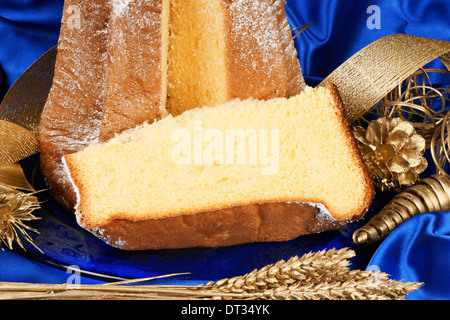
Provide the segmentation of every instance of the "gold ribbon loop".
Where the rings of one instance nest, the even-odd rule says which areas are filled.
[[[450,71],[450,41],[445,41],[402,34],[392,34],[375,41],[358,52],[346,61],[321,82],[320,86],[324,86],[330,81],[336,85],[343,101],[348,121],[352,123],[360,118],[407,77],[431,61],[439,58]]]
[[[29,131],[11,122],[0,120],[0,141],[1,145],[0,160],[0,166],[5,166],[13,164],[27,157],[39,152],[39,142],[35,135]]]

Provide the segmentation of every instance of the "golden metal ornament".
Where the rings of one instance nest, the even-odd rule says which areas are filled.
[[[36,229],[32,228],[25,223],[26,222],[40,219],[32,214],[35,210],[40,208],[40,203],[36,196],[36,192],[32,193],[26,193],[0,182],[0,248],[2,244],[6,245],[9,249],[13,249],[13,243],[17,243],[21,248],[25,250],[21,238],[28,242],[40,250],[34,243],[27,231],[38,232]]]
[[[447,113],[435,127],[435,131],[431,139],[430,144],[431,157],[436,167],[436,174],[428,178],[422,179],[415,185],[398,194],[378,213],[363,227],[355,231],[353,235],[353,241],[358,244],[368,243],[368,244],[380,241],[406,220],[421,213],[450,210],[450,178],[448,174],[445,170],[450,161],[450,140],[449,136],[450,124],[450,113]]]
[[[378,213],[364,226],[356,230],[353,234],[353,241],[357,244],[370,244],[378,241],[384,238],[397,227],[408,219],[421,213],[445,210],[450,210],[450,178],[444,175],[434,175],[430,177],[420,180],[417,184],[398,194]]]
[[[399,191],[414,184],[419,178],[419,174],[423,172],[428,166],[427,160],[423,157],[425,149],[425,139],[417,134],[413,126],[409,121],[403,120],[397,117],[392,119],[382,117],[375,120],[371,121],[366,129],[360,126],[356,126],[353,130],[354,135],[356,139],[364,161],[368,168],[376,187],[381,190],[394,190]]]

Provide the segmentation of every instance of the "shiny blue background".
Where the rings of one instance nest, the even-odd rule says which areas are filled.
[[[287,0],[287,15],[292,28],[311,22],[315,23],[307,31],[295,39],[295,42],[305,78],[308,84],[315,85],[356,52],[381,37],[394,33],[403,33],[450,41],[450,2],[446,0],[397,1],[387,0],[372,1],[360,0]],[[365,251],[360,249],[361,255],[369,255],[366,266],[376,266],[396,279],[407,281],[422,281],[427,284],[407,298],[412,299],[450,299],[450,254],[450,212],[423,214],[409,220],[398,228],[376,248]],[[0,97],[4,96],[15,80],[42,54],[57,43],[63,0],[0,0]],[[61,283],[66,282],[68,274],[62,270],[47,265],[6,249],[0,255],[0,281],[16,281]],[[380,29],[369,29],[365,23],[371,14],[366,11],[371,4],[380,7],[381,17]],[[94,283],[100,281],[89,277],[83,277],[82,283]],[[188,281],[176,280],[185,283],[194,283],[197,281]]]

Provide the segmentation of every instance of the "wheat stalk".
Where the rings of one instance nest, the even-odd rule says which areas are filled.
[[[142,285],[136,284],[161,278],[169,277],[181,274],[175,274],[96,285],[40,284],[0,282],[0,299],[57,299],[66,300],[81,299],[122,300],[131,299],[136,300],[193,299],[262,300],[288,300],[292,299],[309,300],[332,300],[343,299],[347,300],[404,299],[407,294],[421,287],[424,283],[404,282],[390,280],[387,274],[379,271],[349,270],[349,259],[355,256],[355,251],[346,248],[338,250],[334,249],[305,254],[300,258],[296,256],[286,261],[281,260],[239,277],[228,278],[198,286],[174,285]]]
[[[326,279],[338,275],[344,274],[348,271],[349,259],[355,256],[354,251],[345,248],[340,250],[333,249],[320,251],[315,253],[310,252],[300,257],[294,256],[287,261],[281,260],[274,264],[268,265],[258,270],[256,269],[249,273],[242,276],[219,280],[215,283],[211,282],[207,283],[203,288],[213,289],[225,292],[232,292],[236,293],[245,292],[253,292],[281,286],[290,285],[299,282],[307,282],[313,279]]]

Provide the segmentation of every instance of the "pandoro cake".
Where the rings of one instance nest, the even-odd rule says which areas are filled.
[[[305,85],[285,12],[285,1],[261,0],[256,1],[244,0],[66,0],[64,6],[53,83],[41,117],[39,137],[41,149],[41,172],[53,197],[70,212],[76,204],[76,194],[63,167],[62,156],[82,150],[92,143],[109,141],[116,134],[146,122],[150,123],[160,120],[172,112],[174,116],[195,107],[210,107],[234,99],[288,97],[300,93]]]
[[[327,230],[362,217],[369,207],[374,195],[373,186],[345,117],[343,107],[336,88],[330,82],[327,88],[306,88],[301,94],[288,98],[234,100],[211,108],[198,108],[187,111],[178,116],[169,115],[156,122],[125,131],[106,143],[93,144],[76,153],[65,155],[63,161],[77,195],[76,216],[80,225],[113,246],[129,250],[227,246],[252,242],[289,240],[305,234]]]

